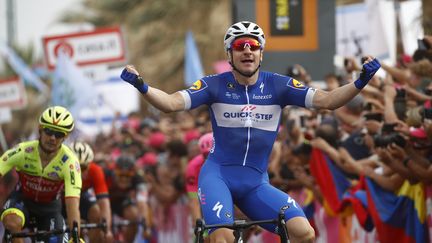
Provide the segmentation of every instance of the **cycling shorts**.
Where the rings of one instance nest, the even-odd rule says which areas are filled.
[[[25,223],[24,227],[37,227],[38,230],[45,230],[64,229],[66,226],[64,218],[62,215],[62,205],[61,200],[55,200],[49,203],[37,203],[27,200],[23,198],[20,192],[16,191],[11,193],[8,199],[5,203],[3,209],[2,214],[8,209],[12,209],[12,208],[20,210],[24,214],[25,218]],[[48,242],[50,237],[41,237],[37,239],[40,241]],[[59,235],[54,238],[57,238],[61,243],[63,240],[63,235]]]
[[[234,222],[234,204],[251,220],[261,220],[276,219],[281,209],[286,207],[285,214],[286,221],[294,217],[306,217],[300,205],[287,194],[281,191],[270,184],[267,172],[263,173],[254,168],[240,165],[221,165],[208,159],[204,164],[200,172],[198,194],[205,223],[208,224],[229,224]],[[276,232],[276,225],[261,225],[266,229],[272,232]]]

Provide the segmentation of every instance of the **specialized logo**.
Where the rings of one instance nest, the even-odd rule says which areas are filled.
[[[290,79],[287,84],[287,86],[298,89],[302,89],[302,90],[306,89],[306,86],[302,83],[299,81],[295,79]]]
[[[214,206],[212,210],[215,211],[216,211],[216,215],[219,219],[220,217],[220,213],[223,207],[223,205],[218,201]]]
[[[288,197],[287,203],[292,204],[295,208],[299,208],[298,207],[294,199],[289,196]]]
[[[262,95],[264,87],[264,82],[262,82],[259,87],[260,87],[261,93]]]

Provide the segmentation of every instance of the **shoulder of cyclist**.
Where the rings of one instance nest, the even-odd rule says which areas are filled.
[[[108,192],[108,186],[106,180],[105,173],[103,168],[97,164],[93,162],[92,161],[89,165],[87,177],[89,177],[85,179],[90,179],[91,181],[91,186],[94,189],[96,196],[100,194],[107,194]]]
[[[4,175],[15,166],[19,171],[19,167],[25,163],[25,159],[34,160],[40,160],[37,158],[31,158],[37,156],[37,151],[38,141],[34,140],[35,141],[29,141],[20,143],[5,152],[0,158],[0,176]],[[24,155],[28,155],[26,159]]]

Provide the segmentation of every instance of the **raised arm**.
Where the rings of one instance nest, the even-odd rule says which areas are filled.
[[[362,72],[357,80],[353,82],[343,86],[337,88],[329,92],[322,90],[318,90],[315,94],[313,100],[313,107],[320,109],[328,109],[333,110],[338,108],[344,105],[348,102],[362,90],[368,83],[381,66],[377,59],[372,59],[372,57],[368,57],[363,66]]]
[[[121,74],[121,78],[135,87],[143,96],[148,102],[158,109],[166,113],[171,112],[184,110],[185,106],[184,100],[181,94],[177,92],[170,94],[156,88],[150,87],[143,79],[135,68],[131,65],[127,65]]]

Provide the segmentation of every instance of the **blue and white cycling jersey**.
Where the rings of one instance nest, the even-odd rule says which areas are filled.
[[[312,100],[316,90],[305,86],[300,82],[292,78],[274,73],[260,71],[257,82],[253,85],[246,86],[238,83],[231,72],[208,76],[196,81],[189,89],[181,91],[185,102],[185,110],[192,109],[204,104],[209,106],[215,144],[207,159],[223,165],[237,165],[250,166],[264,173],[267,169],[268,159],[276,136],[281,118],[282,109],[288,105],[292,105],[304,107],[312,107]]]

